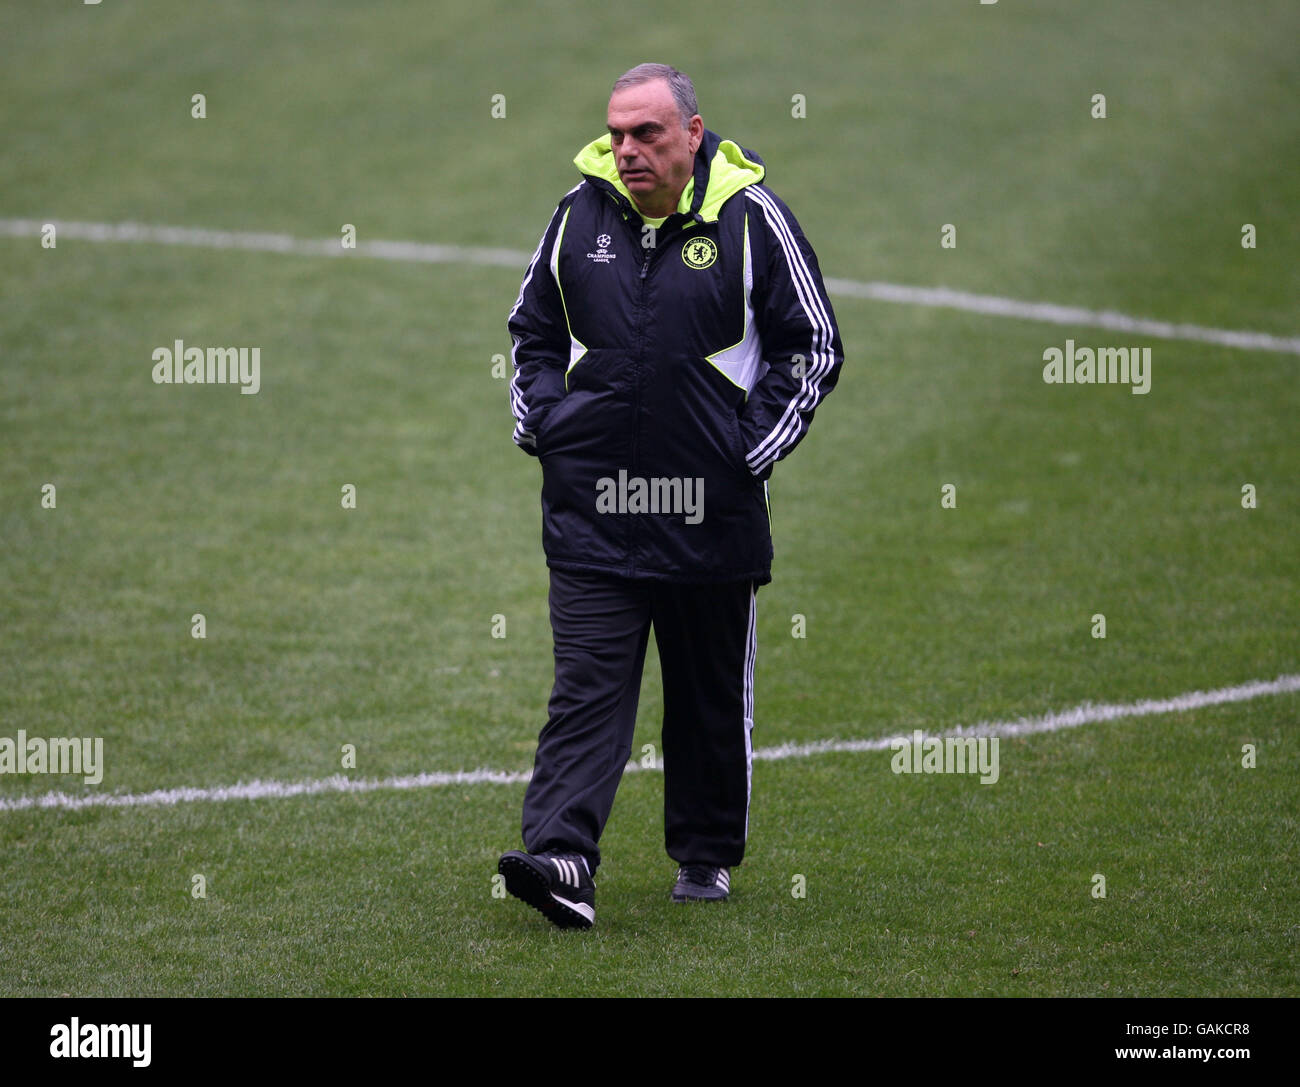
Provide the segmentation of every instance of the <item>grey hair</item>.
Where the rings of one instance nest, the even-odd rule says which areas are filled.
[[[679,110],[683,128],[689,127],[690,120],[699,110],[693,83],[687,75],[668,65],[656,63],[643,63],[627,71],[615,81],[611,93],[630,87],[661,79],[666,81]]]

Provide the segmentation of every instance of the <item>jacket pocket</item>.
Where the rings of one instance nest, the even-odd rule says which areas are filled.
[[[538,456],[543,456],[551,446],[553,436],[557,433],[557,428],[562,428],[575,409],[574,400],[581,395],[571,391],[554,404],[544,417],[535,437]]]
[[[746,458],[748,451],[745,447],[743,437],[740,430],[738,417],[732,412],[728,411],[725,417],[725,427],[728,437],[732,466],[748,478],[752,478],[752,473],[749,468]]]

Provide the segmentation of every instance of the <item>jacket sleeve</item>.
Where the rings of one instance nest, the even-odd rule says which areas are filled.
[[[571,201],[567,195],[557,208],[528,266],[516,302],[509,315],[507,324],[512,340],[511,358],[513,370],[510,385],[511,406],[516,422],[513,434],[513,441],[530,455],[537,456],[536,434],[547,413],[566,394],[565,377],[569,360],[570,338],[562,300],[553,272],[558,254],[558,242]]]
[[[843,361],[843,349],[835,317],[824,286],[816,257],[790,210],[764,185],[747,187],[751,224],[757,220],[757,228],[750,233],[762,242],[754,247],[754,286],[752,299],[766,370],[750,391],[740,421],[749,469],[758,479],[768,480],[776,462],[789,454],[807,433],[818,405],[836,384]]]

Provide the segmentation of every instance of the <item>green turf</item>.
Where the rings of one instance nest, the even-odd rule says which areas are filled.
[[[886,753],[758,765],[751,861],[737,871],[730,903],[682,907],[667,900],[672,868],[648,830],[662,810],[662,779],[653,773],[628,776],[615,806],[597,898],[598,924],[590,933],[559,932],[513,901],[491,896],[496,844],[517,818],[517,789],[499,786],[110,813],[6,814],[8,937],[0,959],[9,990],[25,993],[331,995],[385,994],[784,995],[1238,995],[1293,992],[1297,966],[1292,905],[1297,893],[1295,752],[1269,706],[1186,713],[1145,727],[1102,726],[1055,738],[1004,743],[1001,781],[992,787],[953,777],[896,778]],[[1253,772],[1237,766],[1233,744],[1246,736],[1260,744],[1263,764]],[[195,872],[207,877],[206,899],[188,893]],[[1095,873],[1106,876],[1106,899],[1091,895]]]
[[[631,63],[666,58],[696,77],[706,124],[761,152],[832,277],[936,285],[1284,335],[1300,334],[1296,15],[1292,5],[960,4],[666,4],[658,27],[606,5],[514,4],[325,4],[130,5],[0,9],[0,218],[141,222],[333,238],[349,222],[362,237],[530,249],[573,174],[571,155],[601,130],[608,83]],[[341,745],[357,745],[359,778],[483,767],[525,771],[543,718],[551,664],[536,464],[513,447],[505,383],[491,376],[522,269],[355,260],[0,237],[0,733],[104,737],[107,791],[318,778],[339,772]],[[1296,994],[1297,694],[1003,742],[1001,781],[893,776],[887,752],[757,764],[751,850],[725,908],[673,908],[656,773],[627,777],[605,840],[594,931],[564,934],[490,888],[497,853],[517,845],[521,785],[492,785],[112,811],[0,811],[0,994]],[[1300,671],[1300,460],[1295,357],[836,297],[848,362],[809,439],[772,479],[776,580],[760,593],[756,744],[858,738],[1209,689]],[[151,351],[174,341],[261,346],[262,391],[153,385]],[[1044,385],[1041,353],[1071,337],[1080,345],[1151,346],[1153,391]],[[74,778],[2,775],[0,797],[90,790]],[[636,744],[655,743],[661,702],[651,649]],[[1094,92],[1108,95],[1108,119],[1087,116]],[[193,92],[208,95],[208,119],[189,118]],[[1258,744],[1258,769],[1240,767],[1242,744]],[[1259,248],[1239,246],[1243,222],[1258,226]],[[957,249],[939,247],[942,224],[958,226]],[[1242,484],[1258,487],[1258,509],[1241,509]],[[207,876],[207,900],[188,896],[193,874]],[[42,484],[57,485],[57,509],[40,508]],[[358,509],[340,508],[343,484],[357,486]],[[507,119],[489,117],[494,93],[507,95]]]

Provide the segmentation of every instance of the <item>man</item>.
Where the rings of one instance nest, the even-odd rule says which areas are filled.
[[[843,364],[840,339],[814,254],[787,207],[763,183],[766,168],[757,155],[705,129],[690,79],[669,66],[645,63],[619,77],[608,103],[607,134],[587,145],[574,160],[584,178],[560,202],[528,268],[507,325],[512,336],[514,441],[542,463],[543,544],[550,573],[549,603],[555,650],[555,682],[523,806],[524,851],[509,851],[498,862],[507,889],[562,927],[591,927],[600,838],[631,749],[644,655],[652,626],[661,661],[664,696],[663,740],[666,851],[679,865],[672,897],[677,902],[725,899],[746,844],[751,784],[756,590],[769,581],[772,550],[767,484],[774,465],[800,443]]]

